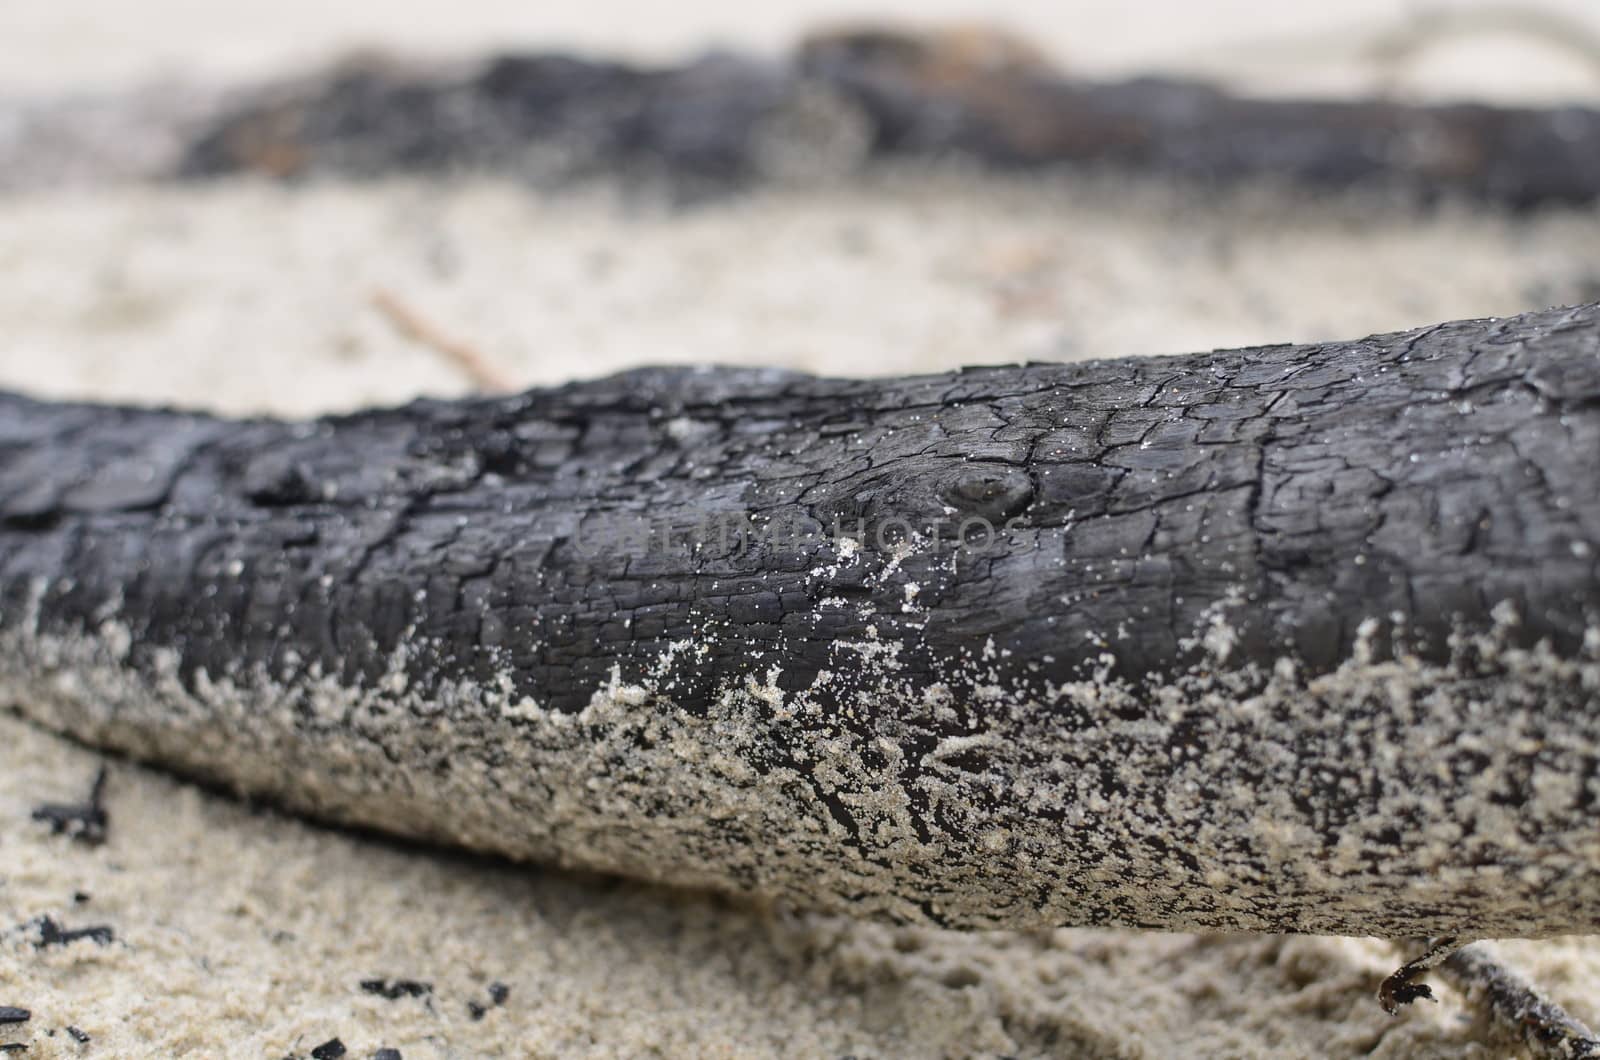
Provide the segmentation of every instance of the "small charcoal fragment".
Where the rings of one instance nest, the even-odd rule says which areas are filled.
[[[383,1047],[376,1050],[372,1056],[372,1060],[403,1060],[400,1050],[390,1047]]]
[[[88,939],[102,945],[110,944],[115,938],[114,929],[108,925],[97,925],[76,929],[66,929],[48,916],[41,916],[28,923],[25,927],[36,929],[39,937],[35,943],[35,949],[42,949],[54,946],[64,946],[83,939]]]
[[[0,1006],[0,1025],[12,1025],[28,1022],[31,1018],[31,1010],[9,1006]]]
[[[75,1026],[69,1025],[65,1029],[69,1036],[80,1044],[88,1044],[91,1040],[91,1036]]]
[[[69,836],[73,840],[93,846],[102,845],[107,838],[109,819],[103,803],[104,792],[107,778],[107,768],[102,765],[97,773],[86,802],[79,804],[43,803],[33,810],[32,819],[49,823],[52,834]]]
[[[336,1037],[312,1049],[310,1054],[313,1060],[338,1060],[347,1054],[347,1049],[339,1038]]]
[[[403,997],[421,997],[432,993],[432,983],[402,978],[389,980],[378,978],[362,980],[359,985],[362,991],[382,997],[389,1000],[396,1000]]]
[[[490,1008],[502,1006],[508,998],[511,990],[508,985],[500,981],[493,981],[488,985],[489,1004],[485,1005],[475,1001],[469,1001],[467,1007],[471,1019],[475,1021],[482,1020]]]

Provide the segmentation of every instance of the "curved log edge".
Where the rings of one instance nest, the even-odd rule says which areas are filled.
[[[1473,104],[1415,105],[1380,99],[1339,102],[1239,97],[1204,83],[1149,78],[1101,83],[1064,76],[1028,44],[997,30],[969,27],[922,33],[867,28],[815,34],[780,59],[720,53],[677,66],[649,67],[557,53],[514,54],[467,66],[427,66],[367,57],[297,81],[223,91],[193,86],[101,99],[11,104],[0,116],[0,186],[52,187],[64,180],[164,178],[246,172],[274,177],[371,177],[397,173],[501,172],[546,185],[602,174],[657,186],[686,198],[725,192],[753,182],[805,183],[842,177],[875,162],[957,160],[1005,170],[1065,166],[1154,175],[1207,189],[1262,179],[1312,189],[1377,189],[1423,200],[1457,196],[1517,208],[1593,201],[1600,193],[1600,111],[1587,107],[1516,108]]]
[[[769,371],[659,368],[507,398],[438,402],[298,423],[0,398],[0,700],[53,729],[322,818],[524,858],[838,909],[964,926],[1099,925],[1380,935],[1532,936],[1600,930],[1600,776],[1600,582],[1594,549],[1600,541],[1600,305],[1328,344],[879,380],[827,380]]]

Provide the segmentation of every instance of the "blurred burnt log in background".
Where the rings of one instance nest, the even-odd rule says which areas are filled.
[[[1004,169],[1075,167],[1149,174],[1209,186],[1262,178],[1313,189],[1380,188],[1428,200],[1454,196],[1516,208],[1592,201],[1600,192],[1600,110],[1581,107],[1515,108],[1479,104],[1417,105],[1379,99],[1346,101],[1246,98],[1200,82],[1154,79],[1094,83],[1065,76],[1025,42],[988,29],[965,29],[919,34],[863,29],[814,34],[783,61],[716,53],[680,66],[653,68],[558,54],[511,55],[449,73],[374,59],[351,61],[328,73],[243,95],[194,135],[177,168],[189,177],[251,171],[284,178],[329,175],[368,177],[398,172],[509,171],[541,183],[607,173],[717,190],[759,180],[811,180],[843,175],[882,160],[961,160]]]

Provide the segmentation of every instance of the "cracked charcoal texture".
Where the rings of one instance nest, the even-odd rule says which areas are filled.
[[[0,398],[0,700],[50,727],[321,818],[530,859],[869,914],[973,927],[1090,924],[1390,935],[1537,935],[1600,930],[1596,614],[1600,533],[1600,306],[1319,345],[851,382],[736,369],[654,369],[507,398],[436,402],[294,424]],[[699,530],[709,515],[790,528],[741,543]],[[957,540],[962,519],[1005,525],[989,540]]]

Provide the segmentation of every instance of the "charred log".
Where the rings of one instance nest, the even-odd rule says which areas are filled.
[[[0,700],[56,729],[321,816],[508,854],[823,905],[966,925],[1094,923],[1395,935],[1527,935],[1600,929],[1600,716],[1595,713],[1600,527],[1600,306],[1333,343],[877,380],[820,379],[774,371],[653,369],[506,398],[442,401],[296,423],[0,397]]]
[[[752,180],[844,173],[873,160],[962,158],[1001,168],[1091,167],[1156,175],[1206,187],[1261,178],[1318,189],[1382,188],[1426,199],[1455,195],[1518,207],[1592,201],[1600,190],[1600,112],[1583,107],[1513,108],[1482,105],[1410,105],[1393,101],[1304,101],[1239,97],[1203,83],[1153,79],[1104,84],[1064,77],[1023,46],[1004,37],[859,32],[814,36],[783,63],[721,54],[679,67],[651,68],[551,54],[509,55],[468,73],[448,75],[372,63],[246,100],[196,135],[181,168],[194,176],[246,170],[286,176],[493,169],[552,181],[590,174],[659,175],[690,186],[723,188]]]

